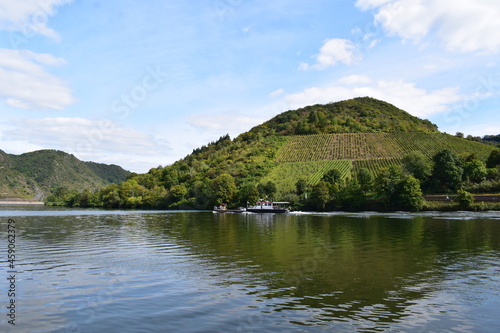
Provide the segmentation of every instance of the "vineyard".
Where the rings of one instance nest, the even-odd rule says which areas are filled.
[[[401,166],[401,158],[389,158],[387,159],[377,159],[361,160],[357,160],[353,162],[353,174],[357,174],[360,170],[364,168],[369,170],[374,177],[378,175],[383,168],[387,168],[391,166]]]
[[[486,160],[494,147],[441,133],[405,132],[407,133],[355,133],[333,134],[323,134],[289,137],[288,142],[277,154],[276,162],[299,162],[329,160],[359,160],[400,158],[413,151],[420,151],[430,159],[437,152],[444,149],[449,149],[457,154],[468,153],[476,153],[480,159]]]
[[[295,191],[295,185],[299,179],[303,179],[310,185],[314,185],[318,183],[326,172],[332,169],[338,169],[344,178],[349,176],[352,168],[352,162],[349,160],[335,160],[333,161],[294,162],[288,163],[277,163],[268,175],[261,180],[261,183],[265,183],[271,181],[276,184],[277,190],[277,197],[281,197],[284,195]]]
[[[470,154],[475,153],[481,160],[486,160],[490,154],[495,148],[484,144],[460,138],[443,133],[433,133],[429,134],[423,133],[393,133],[392,135],[395,141],[402,149],[403,156],[413,151],[420,151],[430,159],[435,154],[441,150],[448,149],[459,155],[465,153]]]
[[[277,158],[277,162],[292,162],[322,160],[331,160],[348,159],[352,160],[361,159],[399,157],[399,147],[396,141],[392,138],[391,134],[385,133],[346,133],[344,134],[324,134],[290,137],[288,142],[280,151]]]
[[[273,181],[277,186],[278,196],[295,191],[295,183],[300,179],[306,180],[308,184],[313,185],[318,183],[327,171],[335,168],[339,170],[345,178],[355,174],[362,168],[367,168],[375,177],[382,168],[401,165],[403,156],[414,151],[420,151],[429,159],[438,152],[444,149],[448,149],[459,155],[475,153],[480,159],[486,160],[494,147],[442,133],[407,132],[405,133],[362,133],[322,134],[299,136],[289,136],[287,141],[278,152],[276,156],[276,165],[261,182]]]

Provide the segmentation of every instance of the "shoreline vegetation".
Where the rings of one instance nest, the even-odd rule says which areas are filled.
[[[123,183],[110,185],[94,192],[88,190],[78,193],[60,189],[46,199],[46,205],[58,205],[74,207],[97,207],[108,208],[205,210],[223,203],[230,207],[243,207],[262,198],[277,198],[281,201],[291,202],[291,210],[320,212],[331,211],[451,211],[465,210],[472,211],[500,210],[500,149],[492,150],[485,163],[474,153],[464,153],[459,156],[449,149],[444,149],[434,154],[431,159],[418,151],[407,154],[401,160],[401,164],[382,167],[374,171],[366,168],[345,170],[346,163],[342,164],[340,170],[335,164],[322,172],[315,183],[300,178],[292,185],[292,189],[284,195],[278,191],[278,185],[264,175],[260,175],[259,180],[248,184],[242,184],[240,180],[226,171],[212,178],[202,178],[194,183],[195,187],[191,189],[186,186],[193,175],[188,166],[184,176],[178,172],[175,176],[175,184],[170,177],[174,176],[170,167],[151,169],[148,174],[133,175]]]
[[[404,155],[399,164],[391,165],[373,170],[366,168],[354,169],[349,167],[353,163],[329,164],[327,169],[323,168],[313,184],[310,180],[297,177],[294,183],[277,183],[267,177],[272,171],[257,174],[247,183],[242,182],[238,175],[234,176],[229,172],[223,172],[217,175],[212,171],[211,177],[200,177],[203,173],[197,173],[186,164],[180,168],[167,167],[151,169],[148,174],[133,175],[123,183],[109,185],[97,191],[70,192],[66,189],[59,189],[45,201],[47,205],[58,205],[74,207],[130,208],[137,209],[175,209],[192,210],[207,209],[225,203],[229,207],[243,207],[262,198],[277,198],[281,201],[290,202],[292,210],[318,211],[380,211],[469,210],[473,211],[500,210],[500,150],[494,148],[484,163],[475,153],[463,153],[459,156],[448,148],[435,153],[430,159],[418,150]],[[199,161],[191,159],[191,166]],[[308,164],[300,164],[305,169]],[[287,192],[283,193],[283,188],[288,188]],[[220,138],[230,142],[228,138]]]
[[[460,203],[453,199],[448,200],[436,200],[424,201],[422,208],[418,211],[440,211],[444,212],[459,211],[500,211],[500,201],[476,201],[468,207],[463,207]],[[331,210],[317,211],[311,210],[311,212],[332,212],[336,211],[355,212],[371,211],[380,212],[395,212],[400,211],[415,212],[411,210],[391,209],[380,209],[382,206],[374,202],[368,205],[364,209],[354,210]],[[33,202],[32,205],[59,206],[68,206],[64,204],[53,202]],[[139,209],[136,207],[129,207],[127,208],[106,208],[109,209]],[[145,211],[155,209],[157,208],[139,208]],[[0,202],[0,205],[7,205],[9,204]],[[70,207],[77,208],[81,206],[72,206]],[[17,202],[17,204],[27,204],[25,203]],[[82,207],[85,208],[92,208],[90,207]],[[164,210],[170,210],[169,208]],[[194,211],[197,209],[191,209]]]

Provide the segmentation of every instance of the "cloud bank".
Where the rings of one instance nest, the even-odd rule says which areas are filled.
[[[66,151],[76,154],[98,154],[110,152],[126,152],[131,155],[140,155],[144,156],[164,154],[170,150],[169,146],[165,143],[148,134],[135,130],[123,127],[109,120],[96,121],[82,118],[70,118],[56,117],[54,118],[30,119],[20,119],[8,121],[10,129],[3,130],[3,141],[18,141]]]
[[[17,31],[22,32],[20,38],[30,38],[36,35],[41,35],[58,41],[60,38],[56,32],[47,26],[48,17],[54,15],[58,6],[72,2],[72,0],[21,0],[3,0],[0,4],[0,30],[13,31]]]
[[[496,0],[459,1],[451,0],[397,0],[393,1],[383,0],[358,0],[356,6],[364,10],[375,9],[376,13],[374,18],[376,23],[380,24],[388,33],[399,36],[406,40],[412,40],[417,43],[443,43],[448,50],[458,52],[474,52],[494,54],[500,52],[500,40],[499,36],[500,28],[500,2]]]
[[[0,49],[0,85],[0,97],[4,98],[7,105],[18,108],[31,109],[49,109],[60,110],[71,104],[75,101],[70,90],[63,81],[47,72],[44,66],[59,66],[65,64],[64,60],[48,54],[41,54],[25,50],[21,50]]]

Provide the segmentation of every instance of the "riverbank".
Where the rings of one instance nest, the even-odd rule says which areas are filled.
[[[466,208],[460,206],[457,202],[453,201],[426,201],[421,211],[494,211],[500,211],[500,202],[495,202],[477,201],[471,204],[471,206]]]
[[[27,199],[0,199],[0,205],[44,205],[44,202],[40,201],[36,201]]]

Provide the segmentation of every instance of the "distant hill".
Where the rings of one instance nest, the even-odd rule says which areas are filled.
[[[123,182],[130,173],[119,166],[80,161],[74,156],[61,151],[53,150],[41,150],[19,155],[8,154],[0,150],[0,198],[21,198],[26,199],[30,198],[41,200],[58,188],[64,188],[70,191],[80,191],[86,188],[96,190],[112,182]]]

